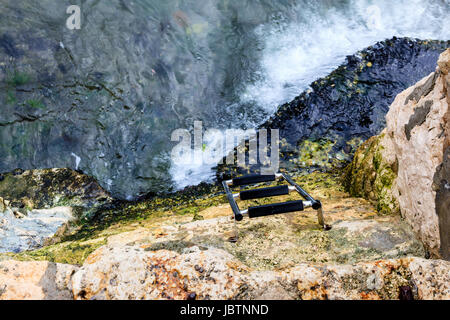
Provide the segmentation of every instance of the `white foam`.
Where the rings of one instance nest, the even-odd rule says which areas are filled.
[[[73,156],[75,159],[75,170],[78,170],[80,162],[81,162],[81,158],[74,153],[72,151],[71,156]]]
[[[213,182],[216,173],[213,168],[222,158],[225,155],[232,151],[235,145],[245,137],[245,134],[239,135],[239,130],[235,132],[236,134],[236,144],[232,144],[227,145],[226,140],[226,134],[225,130],[207,130],[203,136],[203,148],[202,148],[200,157],[194,157],[194,151],[192,151],[191,161],[185,161],[188,159],[181,159],[181,155],[177,157],[173,157],[170,172],[173,181],[178,189],[181,189],[187,186],[197,185],[202,182]]]
[[[279,105],[290,101],[307,88],[309,84],[318,78],[325,76],[344,61],[345,57],[379,41],[395,36],[446,40],[450,39],[450,1],[446,0],[442,1],[401,0],[397,1],[381,0],[377,1],[359,1],[353,0],[349,11],[339,11],[330,8],[325,15],[321,16],[311,10],[302,14],[303,20],[306,15],[309,20],[271,25],[262,25],[256,31],[264,46],[261,63],[260,80],[248,86],[241,98],[245,102],[252,102],[263,107],[269,112],[274,112]],[[300,7],[296,10],[305,10]]]

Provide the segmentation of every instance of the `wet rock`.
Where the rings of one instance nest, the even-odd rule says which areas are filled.
[[[43,261],[41,262],[23,262],[8,260],[10,261],[0,261],[0,300],[73,300],[71,278],[78,268],[70,265],[58,264]]]
[[[4,207],[4,211],[0,211],[0,253],[11,252],[17,253],[22,251],[39,248],[46,244],[48,244],[55,235],[63,235],[66,231],[70,229],[70,224],[77,219],[71,207],[58,207],[50,209],[45,209],[28,211],[25,215],[8,207]]]
[[[356,154],[353,162],[347,170],[347,187],[352,195],[363,196],[377,202],[379,210],[386,213],[399,211],[413,228],[433,256],[449,259],[450,255],[450,196],[448,185],[450,178],[449,170],[450,138],[450,122],[448,69],[450,48],[439,59],[437,70],[397,96],[386,117],[387,127],[380,136],[372,138],[361,147]]]
[[[368,199],[375,203],[378,212],[382,214],[400,214],[400,210],[397,198],[394,194],[392,188],[398,173],[398,162],[396,158],[389,157],[384,153],[392,146],[389,140],[384,139],[385,133],[378,136],[372,137],[362,144],[355,153],[352,163],[345,168],[344,179],[344,184],[347,190],[352,196],[361,197]]]
[[[0,183],[0,197],[21,205],[17,205],[18,207],[22,206],[29,210],[50,208],[60,206],[68,206],[90,208],[99,206],[111,200],[109,194],[101,188],[94,178],[88,176],[69,169],[43,169],[39,170],[22,171],[20,175],[12,173],[7,173],[3,174],[4,179]]]
[[[42,170],[22,171],[19,175],[12,173],[4,174],[4,180],[0,182],[0,252],[20,252],[26,250],[35,249],[51,243],[58,238],[68,234],[75,229],[74,222],[82,218],[89,218],[98,208],[107,204],[112,200],[108,193],[103,190],[94,179],[69,169],[44,169]]]
[[[450,42],[424,41],[402,38],[393,39],[378,43],[354,55],[347,58],[347,62],[327,76],[312,83],[310,89],[298,96],[295,100],[280,107],[276,113],[259,128],[279,129],[280,143],[280,167],[291,171],[306,170],[321,168],[342,167],[342,162],[347,163],[353,159],[351,149],[357,147],[365,140],[380,133],[386,124],[385,117],[390,105],[398,94],[424,77],[434,71],[440,53],[450,46]],[[219,180],[226,179],[237,174],[258,171],[260,165],[252,165],[242,168],[232,165],[219,165],[217,175]],[[241,148],[249,148],[243,142]],[[270,133],[267,139],[270,146]]]

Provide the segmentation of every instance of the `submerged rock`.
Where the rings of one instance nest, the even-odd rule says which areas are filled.
[[[450,48],[439,59],[437,70],[397,96],[386,117],[387,127],[380,136],[372,138],[359,149],[352,164],[347,170],[347,187],[352,195],[362,196],[377,201],[380,209],[385,212],[395,212],[400,211],[402,215],[410,224],[431,253],[435,256],[450,259],[450,195],[448,186],[450,179],[449,167],[450,157],[450,93],[450,78],[448,65],[450,64]]]
[[[348,56],[346,62],[328,76],[312,83],[309,89],[291,102],[281,106],[276,113],[259,128],[279,129],[280,143],[280,167],[291,171],[306,170],[313,168],[328,168],[350,161],[355,150],[363,141],[379,133],[385,126],[385,116],[396,95],[415,83],[434,70],[440,53],[450,46],[450,41],[423,41],[404,38],[395,38],[376,44],[352,56]],[[219,180],[241,173],[259,170],[259,164],[241,168],[234,165],[219,165],[217,175]],[[270,133],[267,141],[270,145]]]

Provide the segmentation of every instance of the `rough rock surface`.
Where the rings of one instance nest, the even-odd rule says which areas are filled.
[[[225,251],[219,249],[194,246],[184,249],[182,253],[166,250],[153,250],[150,245],[118,245],[102,247],[89,256],[82,268],[67,265],[43,262],[0,261],[0,299],[171,299],[349,299],[450,299],[450,262],[410,258],[359,263],[352,265],[321,265],[301,263],[290,269],[275,271],[260,271],[250,268]]]
[[[353,265],[315,265],[301,264],[291,269],[280,271],[254,271],[223,250],[212,248],[200,248],[196,246],[184,249],[182,253],[164,250],[153,251],[149,245],[101,247],[87,259],[84,265],[73,277],[73,290],[75,299],[305,299],[395,299],[404,298],[403,292],[410,292],[410,298],[421,299],[450,299],[450,263],[443,261],[433,261],[416,258],[408,258],[397,260],[383,260]]]
[[[5,210],[0,212],[0,253],[9,252],[19,252],[27,250],[39,248],[49,242],[54,235],[59,234],[63,234],[69,228],[69,224],[77,218],[74,214],[72,208],[68,207],[58,207],[50,209],[33,210],[23,214],[15,209],[5,206]],[[0,197],[0,202],[4,202]]]
[[[450,137],[449,78],[450,48],[439,59],[437,70],[397,96],[386,117],[387,127],[380,136],[367,143],[361,148],[349,170],[350,177],[348,181],[349,190],[354,194],[361,190],[362,195],[375,200],[382,200],[379,206],[389,211],[389,206],[385,203],[392,199],[390,208],[399,208],[403,217],[408,221],[432,254],[439,257],[450,258],[450,209],[449,176]]]
[[[393,186],[398,173],[398,163],[397,159],[385,151],[392,149],[392,145],[388,145],[391,141],[385,138],[384,131],[381,135],[372,137],[362,144],[355,153],[352,163],[345,168],[344,180],[344,184],[347,190],[352,196],[361,197],[370,200],[376,204],[378,212],[384,214],[400,214],[400,208],[396,197],[393,193]]]
[[[335,210],[329,210],[328,223],[332,224],[332,230],[325,232],[318,227],[314,211],[303,215],[287,215],[269,218],[250,220],[239,223],[237,230],[240,240],[236,243],[232,243],[227,240],[235,234],[234,225],[229,217],[216,218],[175,225],[171,224],[152,229],[140,228],[108,238],[108,245],[127,245],[148,244],[148,250],[157,250],[164,249],[179,252],[194,245],[223,249],[251,268],[259,270],[286,269],[303,262],[316,263],[334,263],[345,264],[382,259],[389,259],[409,256],[424,257],[425,253],[422,245],[406,223],[392,217],[376,218],[367,213],[335,206]],[[342,205],[357,206],[355,202],[347,201]],[[342,216],[347,221],[342,221]]]
[[[326,220],[333,228],[326,232],[319,228],[315,212],[309,209],[303,212],[242,221],[238,226],[239,240],[236,244],[228,241],[235,231],[229,205],[214,201],[202,210],[186,214],[169,212],[165,215],[151,215],[148,219],[116,223],[89,238],[76,243],[70,241],[26,253],[0,255],[0,259],[52,259],[64,261],[68,255],[79,255],[70,260],[82,267],[71,276],[70,283],[58,281],[56,287],[65,283],[75,299],[400,299],[449,299],[449,262],[423,259],[425,253],[408,224],[394,216],[377,216],[376,210],[368,201],[349,197],[329,175],[317,173],[298,179],[316,197],[323,200]],[[26,269],[13,273],[8,270],[3,275],[11,285],[3,289],[4,298],[20,296],[15,288],[20,279],[27,279]],[[263,204],[265,200],[240,201],[240,206]],[[36,278],[25,285],[35,288],[40,279]],[[280,201],[294,200],[289,195],[280,197]],[[135,204],[140,212],[146,207],[141,204]],[[41,291],[38,284],[37,299]]]
[[[72,291],[71,277],[78,268],[74,266],[47,262],[23,262],[10,260],[8,261],[0,261],[0,300],[67,300],[73,298]]]

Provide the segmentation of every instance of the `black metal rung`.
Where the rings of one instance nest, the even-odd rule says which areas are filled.
[[[289,186],[287,185],[282,185],[284,186],[280,186],[265,188],[257,189],[242,191],[240,193],[240,199],[243,200],[257,199],[261,198],[277,196],[285,195],[289,194]]]
[[[232,180],[233,182],[232,187],[247,185],[265,182],[271,182],[276,180],[276,176],[274,175],[260,175],[254,174],[256,175],[249,175],[236,178]]]
[[[304,209],[303,201],[292,201],[290,202],[278,203],[260,206],[254,207],[250,207],[248,210],[248,214],[250,218],[253,218],[278,214],[293,212],[299,211],[303,211]]]
[[[275,175],[250,175],[236,178],[232,180],[222,181],[223,186],[234,215],[235,222],[243,219],[244,215],[248,215],[249,218],[253,218],[293,212],[302,211],[309,206],[318,211],[317,212],[319,223],[325,230],[329,230],[331,227],[325,224],[323,216],[322,206],[321,202],[315,199],[292,179],[287,173],[279,173]],[[238,195],[233,194],[230,187],[234,187],[260,183],[265,182],[272,182],[278,178],[282,178],[291,186],[281,186],[249,190],[242,191],[239,196],[242,200],[248,200],[276,196],[289,194],[290,190],[294,190],[306,200],[304,201],[294,201],[264,205],[263,206],[251,207],[246,210],[240,211],[239,207],[235,199]],[[235,242],[237,236],[232,238]]]

